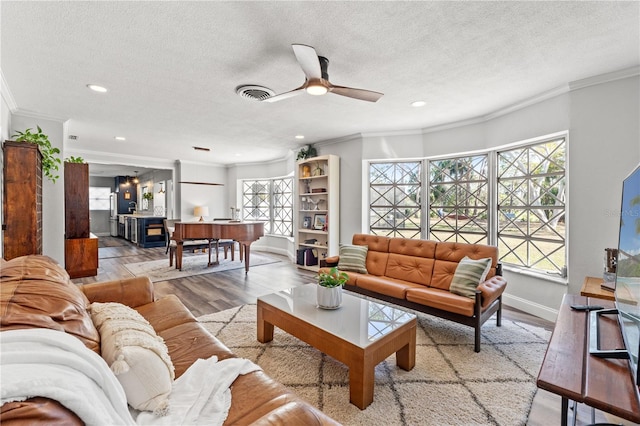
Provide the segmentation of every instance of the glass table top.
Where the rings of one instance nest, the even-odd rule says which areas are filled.
[[[343,291],[343,302],[339,309],[327,310],[316,307],[316,290],[317,284],[312,283],[271,294],[258,297],[260,301],[298,318],[359,347],[364,348],[414,319],[415,315],[397,307],[380,302],[365,299]]]

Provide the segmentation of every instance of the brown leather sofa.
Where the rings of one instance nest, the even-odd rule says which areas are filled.
[[[497,326],[501,325],[502,294],[507,284],[506,280],[501,276],[501,266],[498,262],[498,250],[494,246],[387,237],[363,234],[355,234],[352,239],[353,245],[368,246],[366,261],[367,274],[347,271],[350,279],[343,288],[422,312],[448,319],[475,328],[475,351],[480,353],[481,334],[481,325],[497,312]],[[466,255],[472,259],[491,258],[492,262],[486,281],[480,283],[475,292],[474,299],[449,292],[450,285],[458,264]],[[327,267],[338,266],[339,256],[326,258]]]
[[[167,345],[177,379],[197,358],[208,358],[214,355],[221,359],[235,356],[225,345],[206,331],[178,298],[172,295],[155,300],[152,283],[145,277],[83,285],[79,286],[72,283],[65,270],[51,259],[45,256],[32,255],[1,262],[0,266],[1,286],[0,312],[2,330],[21,328],[49,328],[73,334],[93,350],[100,353],[100,337],[87,311],[90,302],[119,302],[134,308],[148,320]],[[257,371],[237,378],[232,386],[232,404],[225,424],[288,425],[292,424],[317,425],[333,425],[338,423],[304,401],[261,371]],[[5,403],[0,410],[0,424],[28,424],[67,425],[82,424],[81,420],[73,413],[55,401],[40,397],[35,397],[22,402]]]

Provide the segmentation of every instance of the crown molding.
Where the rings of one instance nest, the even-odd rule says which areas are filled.
[[[63,123],[69,120],[65,118],[57,116],[49,115],[19,108],[14,109],[11,114],[15,115],[32,118],[58,122]]]
[[[375,137],[398,136],[409,136],[420,135],[424,134],[423,129],[420,128],[416,129],[406,129],[390,131],[384,132],[385,131],[369,132],[359,134],[363,137]]]
[[[541,102],[569,92],[571,87],[568,85],[562,85],[516,103],[488,114],[481,117],[483,121],[488,121],[511,113],[516,111]]]
[[[65,155],[69,155],[80,156],[88,163],[118,164],[128,166],[143,166],[148,168],[169,169],[174,169],[175,165],[175,160],[169,160],[145,156],[145,157],[116,153],[95,151],[91,150],[91,151],[70,148],[65,145]]]
[[[633,67],[611,72],[575,81],[568,84],[571,91],[618,80],[640,75],[640,66],[635,66]]]
[[[477,124],[485,122],[487,120],[483,117],[475,117],[473,118],[467,119],[428,127],[422,129],[422,134],[426,134],[445,130]]]
[[[12,113],[17,109],[17,105],[15,101],[7,83],[4,75],[0,67],[0,80],[1,78],[0,86],[2,97],[8,105],[9,109]]]

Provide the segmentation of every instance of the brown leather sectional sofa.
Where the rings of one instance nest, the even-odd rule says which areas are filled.
[[[395,304],[444,318],[473,327],[475,331],[475,351],[480,353],[481,327],[493,314],[497,312],[497,326],[501,325],[502,294],[507,284],[506,280],[501,276],[501,266],[498,262],[498,250],[494,246],[387,237],[363,234],[355,234],[352,239],[353,245],[368,246],[366,261],[367,273],[347,272],[349,280],[343,288]],[[449,292],[450,284],[459,262],[466,256],[472,259],[491,258],[492,264],[485,281],[479,284],[473,299]],[[337,266],[339,262],[339,255],[325,259],[328,267]]]
[[[21,328],[49,328],[73,334],[93,350],[100,353],[100,337],[87,311],[90,302],[119,302],[134,308],[146,318],[166,343],[178,378],[197,358],[208,358],[214,355],[221,359],[235,356],[225,345],[206,331],[176,296],[168,296],[154,300],[153,284],[146,278],[137,278],[76,286],[71,282],[65,270],[49,257],[32,255],[18,258],[0,264],[1,286],[0,312],[2,330]],[[290,425],[335,425],[335,421],[301,399],[261,371],[237,377],[232,386],[232,404],[225,424]],[[0,413],[0,424],[62,424],[67,425],[82,424],[81,420],[73,413],[55,401],[37,396],[26,401],[3,404]]]

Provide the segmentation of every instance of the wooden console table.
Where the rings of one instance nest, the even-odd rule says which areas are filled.
[[[566,426],[568,414],[568,401],[573,400],[636,423],[640,423],[640,403],[627,360],[597,358],[589,354],[589,313],[585,311],[574,311],[569,306],[580,304],[601,305],[605,307],[613,307],[613,303],[605,300],[567,294],[564,298],[558,314],[556,324],[537,379],[537,386],[562,397],[562,414],[561,425]],[[617,318],[613,314],[600,317],[601,348],[620,348],[624,346]]]

